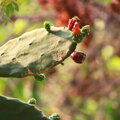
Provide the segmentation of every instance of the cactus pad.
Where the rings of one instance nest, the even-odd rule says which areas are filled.
[[[62,62],[65,58],[69,56],[74,49],[76,48],[76,44],[74,43],[73,43],[71,31],[64,27],[57,27],[51,26],[51,31],[49,32],[44,28],[34,30],[30,32],[25,33],[19,37],[8,41],[7,43],[0,47],[0,77],[20,77],[31,76],[36,75],[40,73],[44,73],[56,65]]]
[[[23,102],[19,100],[14,98],[10,98],[2,96],[0,96],[0,120],[49,120],[43,113],[43,112],[39,110],[35,107],[34,106]]]

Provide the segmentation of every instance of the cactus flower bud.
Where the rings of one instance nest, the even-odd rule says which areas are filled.
[[[30,104],[36,104],[36,99],[32,98],[27,102]]]
[[[73,27],[75,22],[79,22],[81,20],[76,16],[74,17],[68,21],[68,29],[71,30],[72,30]]]
[[[51,120],[60,120],[60,115],[56,113],[52,114],[49,118]]]
[[[78,22],[75,22],[74,27],[73,25],[72,31],[73,35],[79,35],[80,33],[80,28]]]
[[[90,32],[90,25],[86,25],[81,29],[86,30],[88,31],[86,32]]]
[[[80,64],[83,63],[84,59],[85,61],[86,55],[84,52],[80,51],[74,51],[71,55],[70,57],[74,60],[73,61]]]
[[[44,24],[45,29],[49,32],[50,32],[50,26],[51,28],[50,23],[49,21],[45,21]]]
[[[35,75],[34,78],[39,81],[41,81],[45,79],[46,78],[44,74],[37,74],[39,75]]]
[[[72,30],[73,26],[75,22],[75,20],[71,19],[68,21],[68,29],[71,30]]]

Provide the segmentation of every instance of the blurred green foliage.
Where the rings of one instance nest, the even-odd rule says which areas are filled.
[[[100,2],[107,5],[108,4],[113,0],[95,0],[93,1]]]
[[[4,0],[0,2],[0,7],[1,13],[0,11],[0,16],[2,16],[2,18],[1,18],[5,24],[8,22],[10,16],[11,17],[14,13],[15,11],[19,11],[19,7],[17,2],[15,1],[17,0]]]
[[[104,88],[106,91],[111,88],[111,92],[101,95],[98,90],[102,93],[104,93],[101,88],[96,88],[96,94],[88,96],[82,95],[84,93],[77,94],[77,92],[71,92],[77,89],[76,87],[71,89],[71,81],[79,78],[80,83],[76,83],[81,87],[82,79],[86,75],[93,66],[89,66],[87,59],[83,65],[74,64],[72,60],[68,58],[64,63],[64,66],[59,65],[53,73],[49,72],[46,79],[42,81],[37,81],[32,77],[28,77],[20,79],[12,78],[0,78],[0,94],[8,96],[15,97],[27,102],[32,96],[37,100],[38,106],[41,109],[48,115],[55,112],[62,114],[62,120],[120,120],[120,109],[119,111],[120,105],[120,87],[116,86],[112,89],[109,85],[109,81],[104,83],[105,84]],[[38,28],[42,27],[43,19],[33,21],[34,15],[44,14],[42,7],[38,5],[37,1],[29,0],[21,0],[17,1],[11,0],[4,0],[0,5],[0,15],[3,21],[0,24],[0,43],[1,45],[10,39],[18,36],[25,32]],[[120,57],[115,54],[115,47],[111,45],[105,45],[99,53],[99,59],[102,59],[103,65],[99,60],[93,61],[96,67],[98,62],[103,68],[98,68],[91,74],[93,80],[94,77],[98,85],[100,82],[96,80],[100,78],[101,81],[103,78],[102,73],[110,74],[112,81],[116,81],[114,75],[120,76]],[[104,41],[105,37],[101,38],[101,36],[105,34],[109,35],[104,29],[104,23],[102,20],[102,26],[98,20],[94,24],[94,44],[98,45],[97,44]],[[103,4],[109,4],[112,0],[95,0],[93,1],[100,2]],[[51,20],[54,24],[55,20],[47,17],[43,20]],[[17,16],[15,20],[9,20],[13,16]],[[62,103],[69,95],[69,97],[64,104]],[[88,92],[90,91],[89,89],[97,86],[89,86]],[[88,78],[83,80],[88,82],[90,78],[85,77]],[[77,68],[76,75],[74,72],[75,68]],[[92,81],[89,82],[92,83]]]

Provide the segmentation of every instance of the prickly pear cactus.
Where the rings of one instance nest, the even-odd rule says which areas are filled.
[[[41,111],[32,105],[25,103],[17,99],[13,98],[9,98],[4,96],[0,96],[0,120],[51,120],[47,118],[42,111]]]
[[[30,32],[25,33],[19,37],[8,41],[8,42],[1,47],[0,48],[0,77],[20,77],[31,76],[36,75],[40,73],[44,73],[56,65],[62,62],[66,57],[70,56],[71,52],[76,48],[76,44],[77,43],[73,42],[71,31],[68,28],[64,27],[57,27],[51,26],[51,31],[49,32],[44,28],[34,30]]]
[[[63,65],[63,61],[73,53],[75,49],[77,44],[81,42],[81,41],[85,36],[89,34],[90,29],[89,25],[84,26],[81,30],[79,27],[79,21],[78,17],[74,17],[69,21],[68,28],[64,27],[58,27],[50,26],[48,22],[45,23],[45,28],[37,29],[30,32],[25,33],[19,37],[14,39],[10,40],[0,48],[0,77],[20,77],[31,76],[35,76],[35,80],[36,79],[40,81],[44,79],[46,79],[45,78],[44,74],[39,75],[40,73],[44,73],[46,72],[53,67],[59,64]],[[35,104],[36,100],[33,98],[28,102],[29,104],[23,102],[17,99],[10,98],[2,96],[0,96],[0,120],[59,120],[61,119],[59,115],[58,114],[54,114],[47,118],[42,112],[32,105],[29,105],[31,104]],[[76,61],[77,59],[77,63],[81,63],[82,62],[81,57],[82,54],[82,59],[84,58],[83,54],[80,53],[76,56],[78,57],[72,56],[73,60]]]

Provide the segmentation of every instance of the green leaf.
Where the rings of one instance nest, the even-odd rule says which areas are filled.
[[[6,2],[2,1],[4,2],[0,2],[0,6],[6,6]]]
[[[3,15],[0,16],[2,16],[2,20],[4,24],[7,24],[10,19],[9,18],[6,14],[5,15],[3,11]]]
[[[10,0],[4,0],[0,1],[0,3],[1,6],[6,6],[12,3],[14,1]]]
[[[19,11],[19,7],[17,3],[16,2],[12,2],[13,5],[15,10],[18,11]]]
[[[6,8],[6,12],[7,16],[11,17],[12,16],[14,12],[14,8],[12,4],[9,4]]]
[[[5,3],[4,2],[0,2],[0,6],[4,6]]]

